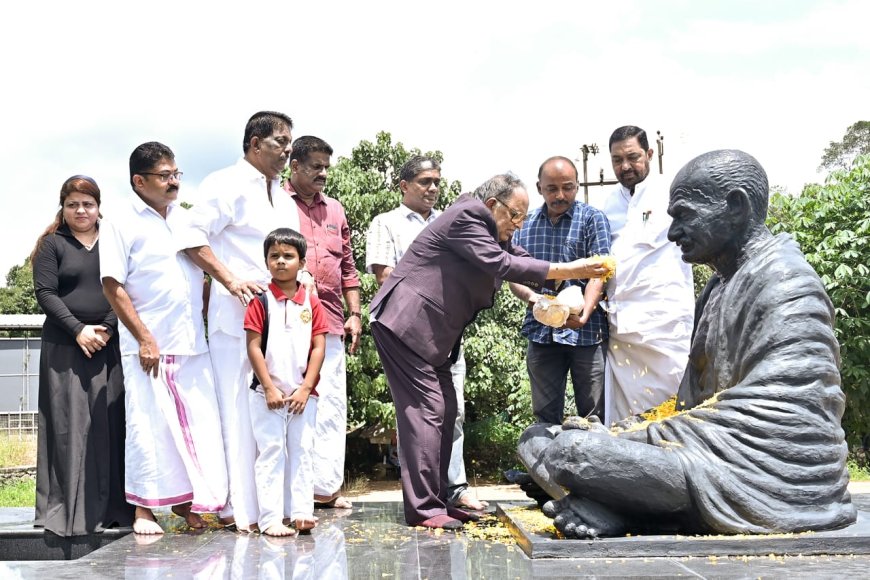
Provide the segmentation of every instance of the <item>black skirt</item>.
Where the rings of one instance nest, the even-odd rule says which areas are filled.
[[[134,508],[126,503],[124,492],[124,460],[125,416],[123,379],[118,337],[114,335],[106,347],[87,358],[73,338],[67,343],[43,340],[40,360],[37,476],[35,525],[62,536],[73,536],[101,532],[108,527],[132,525]]]

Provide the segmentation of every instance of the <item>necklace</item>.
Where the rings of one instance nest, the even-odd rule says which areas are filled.
[[[85,242],[77,235],[75,236],[77,240],[81,243],[86,250],[90,252],[94,247],[99,238],[99,230],[95,229],[93,236],[89,244]]]

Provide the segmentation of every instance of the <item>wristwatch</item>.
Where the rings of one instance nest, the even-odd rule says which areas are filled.
[[[358,312],[354,311],[356,312],[351,312],[349,313],[349,317],[357,317],[361,319],[361,312]]]

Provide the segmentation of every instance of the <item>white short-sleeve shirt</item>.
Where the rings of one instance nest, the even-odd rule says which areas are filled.
[[[366,253],[366,271],[372,273],[372,265],[381,265],[394,268],[417,236],[432,222],[440,215],[440,211],[432,209],[428,219],[424,219],[420,214],[402,204],[393,210],[377,215],[371,223],[367,234]]]
[[[202,312],[204,272],[194,264],[183,251],[182,239],[189,235],[188,211],[174,203],[168,207],[166,220],[134,193],[129,204],[122,204],[112,219],[101,222],[100,262],[101,278],[111,277],[124,286],[140,319],[154,337],[161,354],[194,355],[207,352]],[[121,355],[138,354],[140,346],[132,333],[120,322],[119,327]]]
[[[235,164],[209,174],[202,182],[192,203],[190,214],[193,235],[186,240],[185,248],[209,245],[217,258],[238,278],[267,285],[271,278],[265,263],[263,244],[268,233],[282,226],[299,231],[299,214],[290,194],[282,188],[277,177],[271,180],[271,204],[267,191],[267,178],[244,158],[240,158]],[[220,331],[233,336],[243,336],[244,306],[220,284],[211,283],[208,317],[210,332]]]

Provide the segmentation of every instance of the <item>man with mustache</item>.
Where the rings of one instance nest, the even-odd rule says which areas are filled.
[[[607,320],[599,304],[603,288],[603,280],[595,278],[588,280],[567,280],[559,286],[551,280],[542,288],[542,295],[527,286],[511,283],[510,288],[516,296],[529,304],[521,333],[528,338],[527,365],[531,386],[533,412],[538,422],[560,424],[564,418],[567,377],[571,376],[578,416],[603,418],[605,349],[608,336]],[[548,159],[539,167],[537,188],[545,203],[531,213],[522,229],[514,234],[513,243],[526,249],[533,257],[551,262],[567,262],[592,256],[609,254],[611,234],[607,220],[602,212],[575,199],[579,187],[577,168],[569,158],[556,156]],[[583,287],[585,299],[581,315],[571,315],[563,328],[554,328],[540,323],[533,317],[531,306],[543,295],[554,295],[559,290],[572,285]]]
[[[210,284],[208,306],[209,346],[219,404],[229,480],[229,500],[219,516],[225,525],[235,524],[239,531],[250,531],[256,527],[259,513],[254,473],[257,450],[249,415],[248,394],[252,371],[246,351],[243,323],[246,305],[258,294],[266,289],[271,278],[262,257],[262,244],[268,233],[280,227],[298,228],[298,222],[290,219],[296,216],[295,205],[280,183],[280,173],[287,165],[291,149],[292,119],[281,112],[260,111],[251,116],[246,125],[243,138],[243,154],[234,164],[211,173],[202,181],[191,209],[192,237],[186,245],[188,255],[221,284]]]
[[[308,245],[306,268],[312,273],[318,294],[325,311],[329,328],[326,338],[326,352],[317,389],[319,394],[313,463],[315,500],[319,507],[352,508],[351,502],[340,495],[344,472],[347,412],[345,357],[343,339],[345,335],[351,335],[350,354],[356,351],[362,329],[359,282],[350,242],[350,231],[344,210],[340,202],[323,194],[333,148],[321,138],[303,135],[294,142],[290,160],[291,177],[285,186],[295,203],[298,214],[291,217],[299,224],[298,231],[304,236]],[[342,297],[350,313],[345,321]]]
[[[434,207],[440,193],[441,175],[439,162],[431,158],[422,156],[412,156],[401,168],[399,174],[399,187],[402,193],[402,203],[394,210],[375,216],[368,231],[366,252],[367,270],[375,275],[380,288],[416,237],[442,213]],[[469,491],[463,455],[465,406],[464,400],[465,359],[460,350],[457,360],[450,369],[457,400],[457,415],[453,431],[453,444],[448,473],[448,487],[447,502],[456,507],[477,510],[483,510],[488,504],[475,498]]]
[[[113,221],[103,224],[100,257],[100,268],[104,294],[120,320],[119,333],[126,392],[125,493],[127,501],[135,506],[134,533],[149,535],[164,533],[151,509],[168,505],[193,528],[206,527],[199,513],[219,511],[227,499],[227,477],[217,404],[203,321],[203,272],[181,248],[190,228],[189,213],[177,204],[181,176],[172,151],[162,143],[150,142],[138,146],[129,157],[130,182],[135,194],[114,216]]]
[[[650,161],[653,155],[645,131],[635,126],[622,126],[610,136],[609,146],[614,173],[620,184],[608,197],[603,208],[611,226],[613,254],[617,263],[615,276],[607,283],[607,307],[610,329],[605,380],[605,425],[657,406],[676,393],[688,359],[694,308],[693,278],[690,265],[681,260],[679,248],[667,240],[667,232],[672,220],[667,214],[668,198],[667,184],[659,184],[650,174]]]

